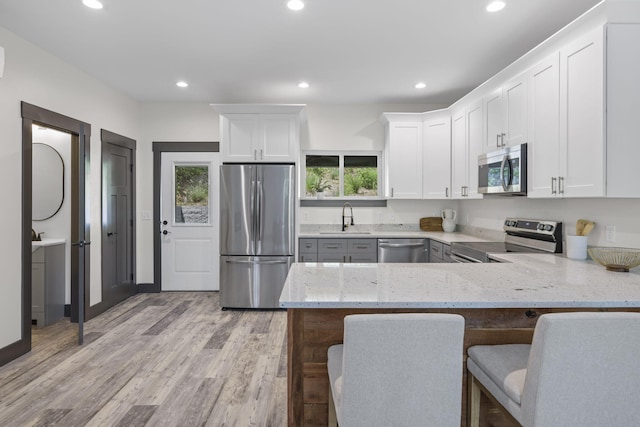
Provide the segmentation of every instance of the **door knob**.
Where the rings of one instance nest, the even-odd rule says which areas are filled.
[[[161,233],[164,235],[166,235],[170,233],[169,231],[165,230],[164,229]]]

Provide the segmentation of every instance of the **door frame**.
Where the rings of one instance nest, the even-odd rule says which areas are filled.
[[[131,257],[133,278],[132,279],[132,288],[130,296],[136,294],[136,279],[137,275],[136,268],[136,233],[137,227],[135,214],[136,210],[136,140],[126,137],[101,128],[101,151],[102,155],[101,170],[104,168],[104,151],[107,144],[118,146],[127,149],[131,151],[131,172],[132,176],[131,185],[131,207],[132,205],[131,220],[132,252]],[[91,313],[90,318],[94,317],[104,312],[111,307],[110,302],[104,300],[104,290],[107,285],[104,280],[104,256],[101,257],[102,269],[102,288],[103,296],[100,303],[90,307]],[[104,234],[104,194],[108,190],[105,186],[104,175],[101,171],[101,200],[100,204],[101,208],[102,240],[101,247],[103,255],[105,253],[104,248],[106,241]]]
[[[32,343],[31,335],[32,293],[31,285],[32,279],[32,259],[31,240],[32,218],[32,124],[39,124],[71,134],[72,153],[71,178],[71,207],[72,241],[77,241],[80,227],[80,220],[79,206],[85,206],[85,190],[89,185],[89,176],[88,172],[90,148],[91,125],[86,123],[22,101],[21,106],[22,128],[22,196],[21,204],[22,216],[22,247],[21,262],[22,316],[21,339],[0,350],[0,366],[30,351]],[[83,246],[84,262],[83,274],[84,278],[84,303],[81,308],[79,302],[78,275],[80,262],[78,251],[72,251],[71,260],[71,317],[77,321],[80,316],[84,322],[83,314],[89,300],[90,284],[89,278],[90,266],[90,246]],[[90,225],[83,217],[85,240],[90,241]],[[85,161],[82,165],[77,161],[81,142],[85,153]],[[81,322],[79,322],[80,342],[82,333]],[[83,181],[78,178],[84,176]]]
[[[161,292],[162,288],[161,255],[161,239],[160,235],[161,231],[161,179],[162,175],[161,160],[163,152],[220,152],[220,143],[207,141],[199,142],[152,142],[153,160],[153,217],[154,225],[153,229],[154,237],[154,283],[150,285],[139,286],[138,292]]]

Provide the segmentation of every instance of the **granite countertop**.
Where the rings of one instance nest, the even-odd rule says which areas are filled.
[[[42,238],[42,240],[40,241],[32,241],[32,251],[34,251],[39,248],[41,247],[58,245],[65,244],[66,240],[63,238]]]
[[[374,230],[362,231],[358,230],[341,232],[341,231],[316,231],[302,231],[298,234],[298,238],[358,238],[362,239],[371,238],[427,238],[439,241],[446,244],[450,244],[454,242],[477,242],[494,241],[497,239],[493,239],[455,232],[426,232],[419,230]]]
[[[568,259],[562,255],[546,254],[522,254],[510,253],[492,255],[504,263],[490,263],[362,264],[298,263],[292,266],[280,298],[280,306],[284,308],[538,308],[571,307],[640,307],[640,268],[627,273],[611,272],[591,260],[581,261]]]

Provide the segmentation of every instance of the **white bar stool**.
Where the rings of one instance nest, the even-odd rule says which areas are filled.
[[[532,344],[473,346],[468,349],[467,367],[469,374],[470,427],[479,427],[480,393],[484,392],[490,399],[501,406],[523,427],[599,427],[606,426],[625,427],[640,426],[640,313],[599,312],[543,314],[537,322]]]
[[[462,373],[464,317],[452,314],[408,313],[404,314],[374,314],[346,316],[344,320],[344,344],[329,347],[327,365],[330,383],[330,426],[339,423],[340,427],[417,426],[459,427],[461,414]]]

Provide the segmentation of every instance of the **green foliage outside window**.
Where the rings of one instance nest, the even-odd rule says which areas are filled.
[[[179,166],[175,168],[175,176],[176,206],[207,206],[209,197],[209,184],[208,167],[204,166]]]

